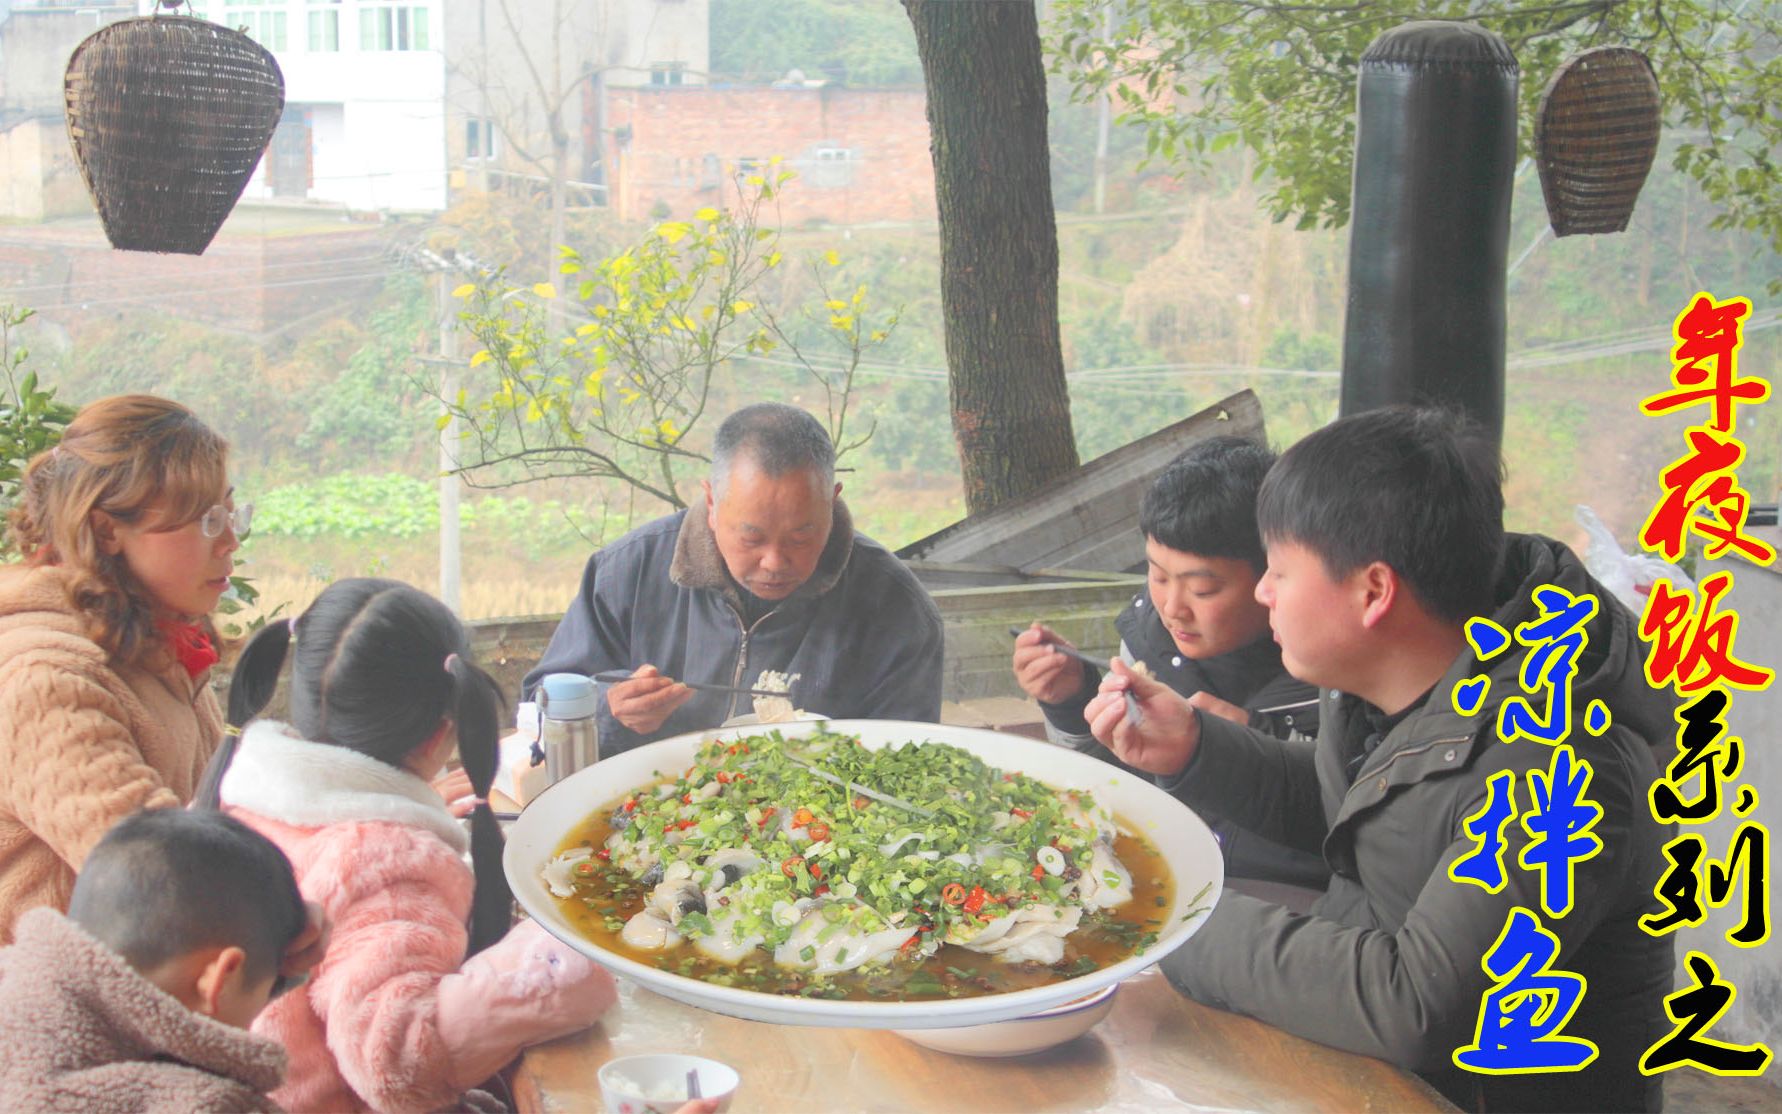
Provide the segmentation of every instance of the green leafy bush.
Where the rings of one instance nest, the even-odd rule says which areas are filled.
[[[13,331],[33,316],[33,310],[0,304],[0,372],[5,376],[5,394],[0,399],[0,523],[17,498],[24,468],[33,456],[54,446],[76,412],[74,407],[55,400],[55,389],[41,389],[36,373],[23,371],[29,350],[13,344]],[[11,551],[9,533],[0,527],[0,559],[12,559],[19,556]]]

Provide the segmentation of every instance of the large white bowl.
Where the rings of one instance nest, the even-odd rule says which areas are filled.
[[[1101,1021],[1112,1009],[1118,984],[1101,988],[1080,1001],[1070,1002],[1036,1014],[995,1023],[952,1028],[931,1028],[898,1030],[898,1035],[930,1049],[957,1055],[985,1058],[1002,1058],[1028,1055],[1055,1047],[1082,1035]]]
[[[705,741],[758,735],[760,728],[714,730],[662,740],[598,762],[553,785],[530,802],[508,832],[503,866],[521,907],[551,933],[608,968],[670,998],[732,1016],[785,1024],[895,1029],[955,1027],[989,1023],[1033,1014],[1075,1000],[1145,969],[1185,942],[1205,922],[1223,882],[1222,858],[1210,830],[1191,810],[1149,782],[1087,755],[1027,738],[978,729],[901,721],[845,720],[775,725],[787,737],[797,737],[825,727],[859,736],[868,748],[931,740],[967,749],[994,767],[1027,774],[1055,786],[1090,790],[1131,831],[1152,843],[1162,854],[1175,882],[1173,905],[1162,913],[1158,941],[1147,951],[1091,973],[1041,987],[941,1001],[820,1000],[720,986],[659,969],[603,947],[581,935],[565,918],[539,873],[569,835],[597,809],[687,767]]]

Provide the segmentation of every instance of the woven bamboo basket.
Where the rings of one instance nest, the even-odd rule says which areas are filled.
[[[1544,93],[1535,128],[1535,158],[1554,236],[1617,232],[1625,229],[1654,158],[1658,144],[1661,116],[1658,86],[1648,58],[1629,48],[1607,47],[1586,51],[1569,60],[1555,74]]]
[[[83,41],[73,52],[65,76],[67,124],[76,159],[97,207],[108,238],[116,249],[201,255],[237,202],[279,121],[284,103],[283,76],[272,55],[244,34],[201,19],[157,15],[111,23]]]

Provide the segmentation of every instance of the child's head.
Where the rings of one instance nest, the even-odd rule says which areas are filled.
[[[1242,438],[1225,436],[1202,441],[1180,454],[1154,481],[1143,499],[1140,522],[1146,541],[1150,600],[1181,653],[1197,659],[1222,655],[1255,641],[1267,631],[1267,610],[1254,599],[1254,587],[1267,562],[1256,524],[1256,494],[1275,457],[1267,448]]]
[[[1496,449],[1478,428],[1456,415],[1438,409],[1394,406],[1341,419],[1309,435],[1283,453],[1261,487],[1256,512],[1268,548],[1269,571],[1258,594],[1271,604],[1272,622],[1290,670],[1306,681],[1343,688],[1343,658],[1355,648],[1345,628],[1375,622],[1344,602],[1347,582],[1373,578],[1408,592],[1410,602],[1429,623],[1459,627],[1468,617],[1492,611],[1496,575],[1504,546],[1501,464]]]
[[[159,619],[197,619],[209,613],[226,587],[238,541],[233,525],[226,443],[183,405],[144,394],[104,398],[81,409],[56,447],[32,458],[24,473],[20,499],[9,520],[12,544],[33,563],[59,565],[80,574],[75,588],[76,602],[94,618],[94,638],[119,660],[134,661],[154,642],[154,625]]]
[[[295,622],[269,624],[246,645],[236,664],[229,696],[229,722],[241,725],[270,701],[290,643],[295,641],[289,690],[291,722],[304,739],[340,746],[429,778],[449,754],[453,731],[464,767],[479,798],[486,798],[493,781],[504,701],[496,681],[471,663],[464,625],[441,601],[404,583],[385,579],[357,578],[332,583]],[[499,938],[509,926],[512,898],[500,866],[500,829],[485,801],[472,814],[472,854],[478,882],[472,929],[472,952]],[[227,755],[212,768],[198,798],[201,804],[214,803]]]
[[[272,842],[233,818],[217,812],[162,809],[138,813],[120,822],[92,849],[78,875],[68,914],[71,920],[123,957],[134,969],[193,1010],[245,1029],[277,990],[281,957],[307,926],[307,912],[288,860]]]

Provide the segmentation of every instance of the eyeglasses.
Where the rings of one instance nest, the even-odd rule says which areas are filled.
[[[254,510],[253,503],[240,504],[232,510],[222,504],[213,505],[198,520],[201,533],[206,539],[214,539],[220,536],[226,527],[232,527],[233,532],[238,539],[247,537],[250,533]]]

